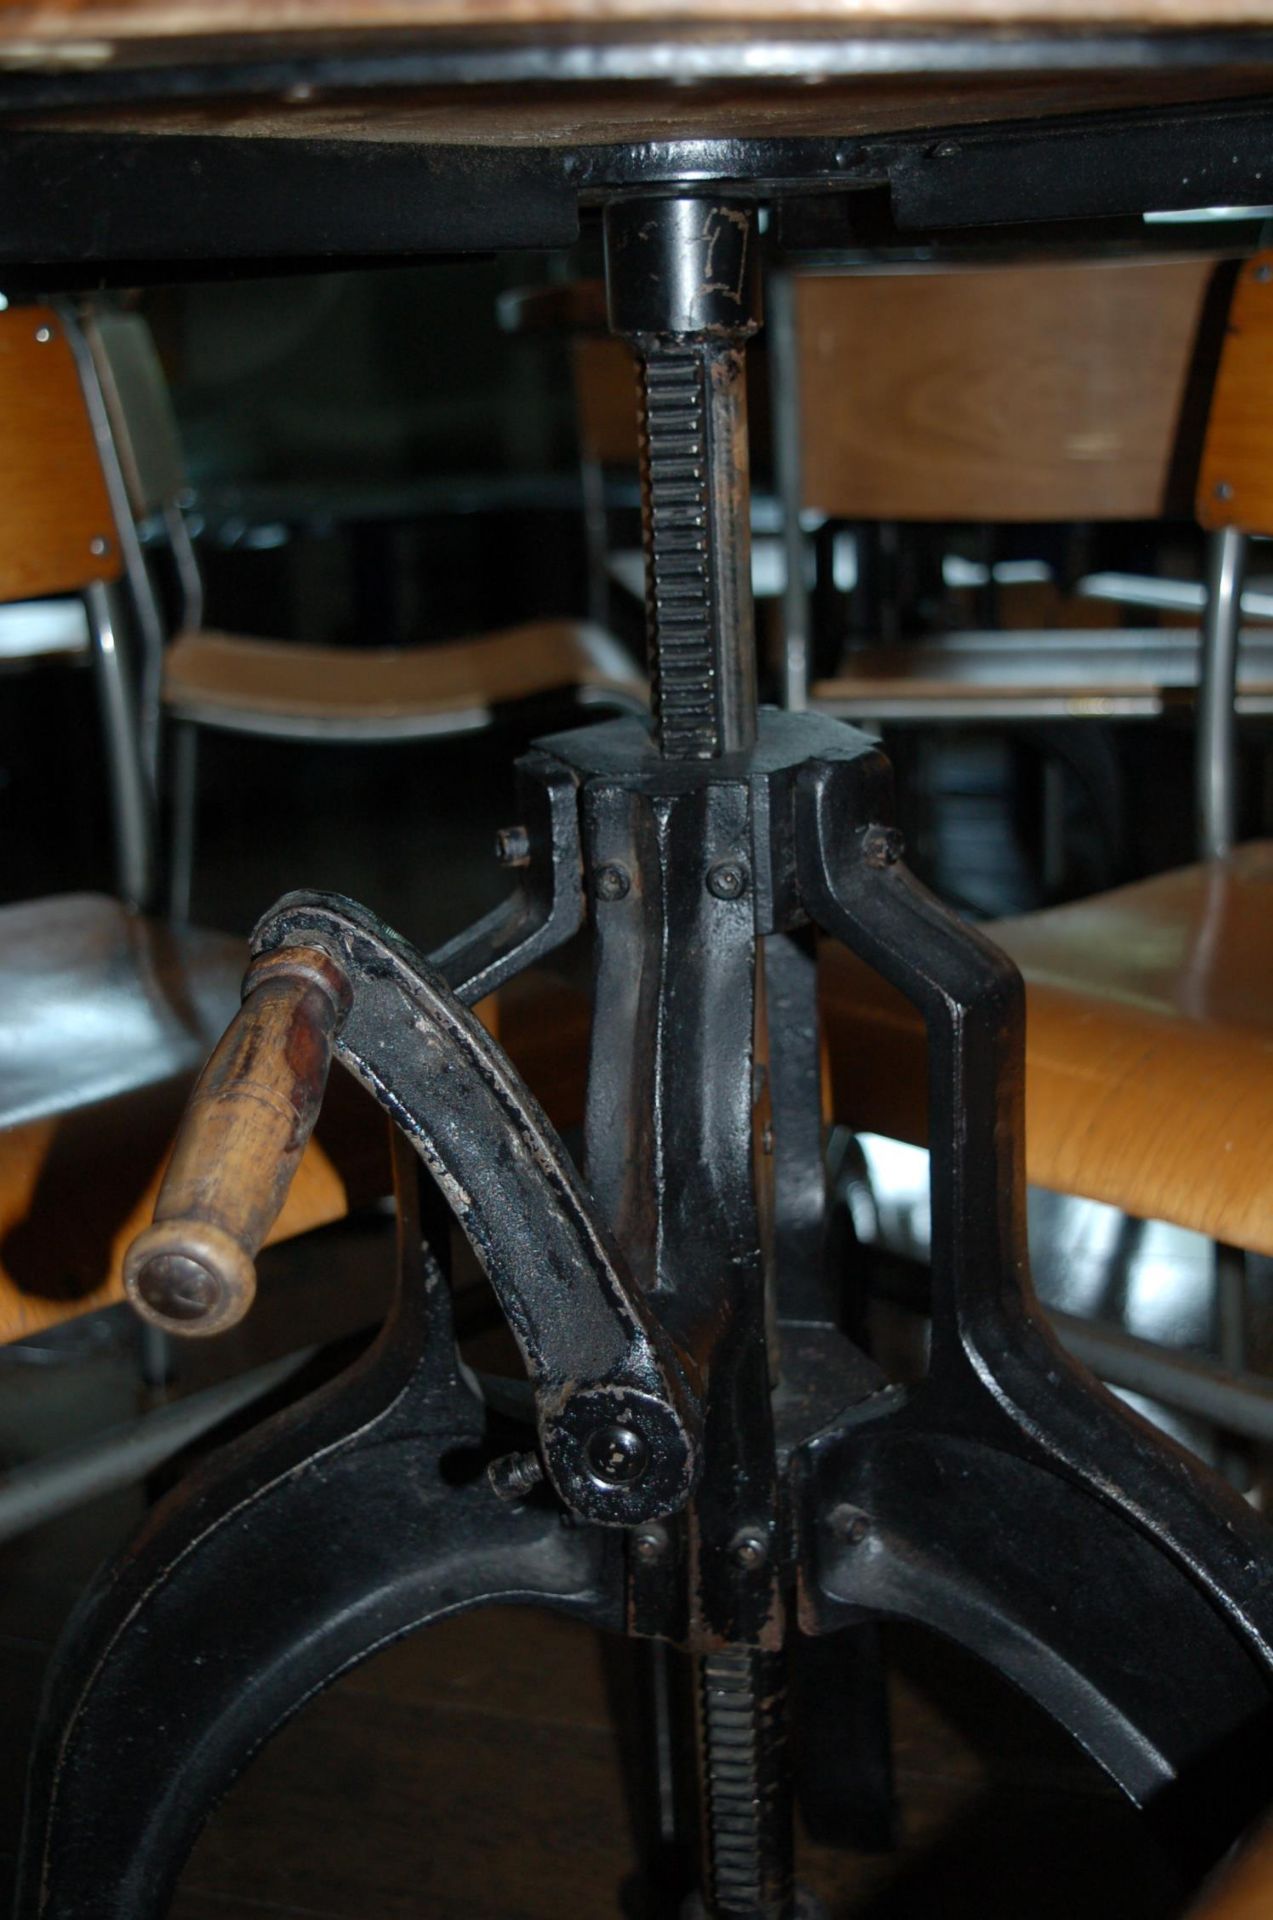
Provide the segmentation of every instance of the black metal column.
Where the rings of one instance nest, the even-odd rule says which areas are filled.
[[[605,226],[609,324],[633,343],[639,370],[640,441],[650,663],[660,749],[668,758],[703,759],[750,748],[755,739],[756,679],[750,572],[749,484],[743,347],[760,323],[754,207],[718,197],[617,199],[606,208]]]

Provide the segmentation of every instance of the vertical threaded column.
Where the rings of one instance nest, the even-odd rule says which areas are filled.
[[[649,661],[660,750],[673,759],[706,759],[751,748],[755,737],[756,677],[750,574],[749,484],[743,344],[758,325],[751,208],[706,197],[614,202],[606,211],[607,285],[612,328],[630,337],[637,355]]]
[[[718,1920],[786,1920],[793,1910],[792,1821],[786,1746],[786,1687],[783,1655],[736,1645],[698,1657],[697,1666],[707,1913]]]

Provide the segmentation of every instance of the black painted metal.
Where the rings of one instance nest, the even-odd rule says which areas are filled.
[[[373,1350],[348,1376],[216,1457],[184,1482],[125,1556],[99,1578],[73,1619],[52,1679],[33,1763],[16,1911],[73,1920],[160,1920],[181,1865],[209,1809],[271,1733],[338,1673],[421,1624],[478,1604],[534,1602],[613,1628],[621,1624],[616,1535],[604,1529],[566,1529],[551,1505],[504,1506],[491,1495],[483,1471],[483,1407],[456,1374],[447,1289],[418,1237],[414,1157],[404,1145],[398,1156],[402,1281],[399,1303]]]
[[[605,212],[606,279],[610,328],[629,339],[636,353],[640,394],[638,414],[646,574],[647,633],[656,730],[664,756],[703,760],[749,748],[755,739],[756,685],[752,605],[744,346],[759,326],[759,245],[753,206],[719,196],[613,199]]]
[[[191,271],[222,263],[312,266],[335,259],[391,262],[433,254],[569,246],[578,236],[581,213],[631,193],[660,193],[772,202],[803,196],[840,202],[842,226],[823,224],[808,245],[825,258],[840,238],[850,254],[892,239],[1027,226],[1038,249],[1055,222],[1063,245],[1073,250],[1076,222],[1099,245],[1103,223],[1124,223],[1153,208],[1267,204],[1273,105],[1265,98],[979,127],[930,128],[888,136],[675,138],[579,145],[438,144],[308,136],[170,134],[0,124],[0,258],[10,284],[50,278],[88,285],[148,270]],[[789,246],[805,245],[800,223],[790,223]]]
[[[1038,1700],[1153,1817],[1188,1872],[1217,1854],[1273,1785],[1273,1549],[1267,1529],[1229,1489],[1156,1436],[1060,1352],[1033,1307],[1022,1210],[1023,988],[1011,963],[917,886],[901,862],[885,760],[861,734],[818,716],[765,713],[752,744],[719,730],[702,757],[628,719],[544,741],[523,767],[528,861],[510,905],[426,963],[360,908],[322,896],[288,896],[261,925],[258,946],[326,945],[354,989],[340,1050],[396,1122],[402,1213],[403,1300],[373,1354],[332,1388],[210,1464],[173,1498],[87,1599],[57,1660],[32,1778],[18,1920],[157,1920],[204,1812],[265,1737],[338,1672],[400,1633],[456,1608],[505,1599],[533,1600],[684,1648],[694,1663],[705,1911],[716,1920],[794,1920],[784,1672],[794,1640],[893,1616],[917,1620],[970,1647]],[[853,948],[918,1004],[929,1030],[934,1265],[932,1367],[918,1390],[899,1392],[836,1327],[808,1273],[824,1237],[815,1116],[817,1038],[807,944],[810,922]],[[596,962],[584,1190],[534,1101],[465,1006],[586,926]],[[483,1259],[521,1344],[536,1397],[540,1456],[488,1476],[512,1441],[457,1377],[442,1284],[420,1248],[406,1142],[424,1159]],[[665,339],[697,350],[703,195],[680,209],[645,203],[655,237],[681,234],[661,313],[621,287],[616,312],[653,361]],[[746,623],[721,621],[707,667],[745,676]],[[871,1789],[887,1820],[887,1776]],[[746,514],[745,481],[725,514]]]

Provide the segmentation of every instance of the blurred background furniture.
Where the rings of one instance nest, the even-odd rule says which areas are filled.
[[[197,808],[197,734],[205,726],[265,739],[371,744],[434,738],[486,727],[497,710],[535,697],[574,696],[586,705],[644,711],[644,685],[629,655],[601,629],[580,621],[545,622],[442,645],[404,649],[309,646],[201,630],[203,598],[196,556],[179,507],[185,483],[175,421],[158,357],[141,315],[114,313],[89,321],[89,334],[122,467],[131,478],[130,503],[139,520],[159,516],[167,532],[181,589],[181,623],[162,655],[161,704],[175,726],[170,911],[179,920],[189,915]]]
[[[149,901],[155,881],[153,790],[139,723],[134,661],[130,656],[122,583],[137,581],[132,526],[125,509],[123,482],[91,364],[73,324],[59,306],[31,306],[0,311],[0,602],[0,661],[14,666],[49,656],[92,662],[106,753],[119,896],[137,907]]]
[[[99,365],[69,308],[12,306],[0,315],[0,581],[33,635],[62,637],[71,656],[91,658],[97,681],[113,815],[119,897],[77,891],[0,907],[0,1347],[32,1339],[120,1298],[122,1251],[150,1209],[189,1086],[238,1001],[246,944],[235,936],[167,926],[138,910],[152,894],[155,874],[153,760],[145,745],[136,660],[147,622],[159,617],[129,509],[142,495],[135,470],[125,477],[97,378]],[[210,1403],[94,1440],[81,1454],[5,1475],[0,1485],[0,1538],[132,1477],[273,1384],[225,1381]],[[341,1217],[389,1185],[381,1128],[350,1085],[333,1108],[326,1145],[314,1142],[280,1231],[282,1239]],[[152,1340],[146,1350],[150,1387],[161,1387],[166,1361]],[[49,755],[49,780],[67,777],[61,741]],[[93,802],[81,771],[80,804]]]
[[[1027,1155],[1030,1178],[1039,1185],[1115,1205],[1131,1216],[1169,1221],[1207,1233],[1216,1244],[1216,1342],[1224,1364],[1238,1374],[1247,1367],[1243,1251],[1273,1252],[1273,1216],[1258,1168],[1273,1130],[1273,993],[1273,844],[1257,841],[1233,852],[1237,820],[1235,699],[1243,537],[1229,521],[1255,533],[1273,532],[1273,415],[1264,396],[1273,390],[1273,292],[1266,255],[1243,264],[1208,407],[1205,449],[1198,467],[1196,513],[1211,535],[1215,561],[1200,653],[1195,795],[1201,864],[1022,918],[994,921],[992,935],[1019,964],[1027,983]],[[910,1141],[923,1137],[922,1063],[912,1054],[912,1073],[898,1072],[914,1019],[898,999],[837,953],[826,953],[830,1050],[841,1098],[855,1109],[884,1105],[889,1113],[854,1123]],[[1113,387],[1101,400],[1111,440],[1122,431]],[[860,1025],[878,1019],[880,1052],[867,1059]],[[916,489],[932,484],[931,467],[916,460]],[[1144,511],[1149,497],[1128,492],[1123,501]]]

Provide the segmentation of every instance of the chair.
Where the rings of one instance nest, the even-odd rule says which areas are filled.
[[[82,604],[102,696],[124,899],[79,893],[0,906],[0,1345],[22,1341],[121,1298],[121,1253],[150,1210],[189,1086],[238,1002],[246,943],[230,936],[163,924],[135,910],[150,886],[150,797],[134,688],[118,638],[118,589],[127,561],[116,529],[133,523],[115,510],[122,474],[110,464],[114,441],[104,429],[92,367],[76,359],[84,340],[60,308],[11,308],[0,315],[0,589],[33,610]],[[330,1132],[308,1156],[279,1238],[335,1219],[389,1187],[383,1131],[372,1108],[351,1084],[338,1089]],[[76,1480],[82,1493],[144,1470],[137,1461],[191,1436],[191,1415],[184,1414],[159,1434],[130,1433],[110,1463],[94,1458]],[[5,1474],[0,1534],[46,1512],[53,1479],[66,1499],[66,1474]]]
[[[1223,1357],[1229,1366],[1242,1366],[1242,1268],[1236,1249],[1273,1253],[1273,1219],[1264,1167],[1273,1121],[1273,841],[1235,847],[1235,683],[1244,535],[1273,530],[1273,403],[1273,292],[1265,256],[1242,268],[1215,382],[1195,496],[1196,517],[1213,535],[1211,600],[1204,641],[1197,749],[1200,863],[1064,906],[994,924],[988,930],[1020,966],[1027,985],[1027,1169],[1032,1182],[1202,1231],[1217,1243],[1218,1317]],[[828,952],[823,983],[837,1116],[858,1128],[920,1141],[924,1132],[924,1045],[910,1010],[863,969]]]
[[[130,557],[129,545],[119,537],[124,491],[92,370],[74,323],[58,306],[28,306],[0,311],[0,599],[7,609],[0,654],[9,661],[51,654],[91,660],[97,684],[112,808],[118,893],[132,905],[146,905],[154,884],[153,800],[140,731],[120,588]]]
[[[814,704],[849,719],[906,720],[1130,719],[1156,716],[1198,689],[1200,649],[1193,634],[1175,629],[1086,631],[1100,616],[1092,600],[1052,601],[1070,631],[950,634],[912,646],[870,647],[851,653],[836,675],[810,683],[810,607],[799,515],[812,509],[849,520],[1079,522],[1188,516],[1230,268],[1196,260],[863,276],[777,275],[770,302],[776,426],[788,543],[785,662],[787,704]],[[1273,711],[1273,638],[1255,630],[1244,645],[1239,710]],[[1226,618],[1224,597],[1211,595],[1208,619]],[[1215,541],[1211,572],[1225,578]],[[1204,729],[1214,702],[1203,686]]]
[[[485,728],[498,711],[534,696],[572,693],[582,704],[644,710],[645,685],[624,649],[595,623],[564,620],[533,623],[472,639],[402,650],[304,645],[203,630],[200,573],[178,504],[185,485],[177,429],[163,373],[145,322],[137,313],[91,316],[85,327],[136,519],[161,517],[170,538],[184,601],[181,627],[162,655],[162,705],[175,727],[170,907],[174,919],[188,918],[197,810],[197,733],[202,727],[278,740],[375,743],[433,738]]]

